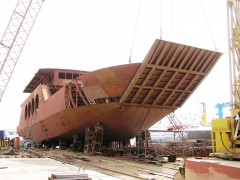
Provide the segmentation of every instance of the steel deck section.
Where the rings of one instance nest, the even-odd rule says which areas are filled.
[[[182,105],[199,85],[214,66],[223,53],[221,53],[212,51],[194,47],[180,44],[156,39],[149,52],[126,90],[120,99],[120,103],[126,104],[137,105],[155,106],[159,107],[175,109]]]

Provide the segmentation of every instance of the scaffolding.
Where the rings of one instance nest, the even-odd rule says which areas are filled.
[[[95,126],[94,130],[90,128],[87,128],[85,132],[85,138],[84,149],[84,153],[89,153],[93,155],[95,154],[99,154],[101,153],[102,141],[103,141],[104,129],[103,125],[102,125],[99,123],[98,122]]]

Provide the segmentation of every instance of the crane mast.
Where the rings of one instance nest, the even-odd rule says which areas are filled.
[[[237,147],[239,151],[240,149],[240,134],[239,130],[240,122],[240,0],[230,0],[228,3],[228,9],[227,13],[228,19],[228,29],[229,57],[230,85],[230,89],[231,95],[230,93],[232,107],[231,108],[231,113],[232,119],[230,124],[232,137],[231,139],[233,143],[233,147]]]
[[[213,156],[217,156],[225,158],[231,158],[231,159],[235,158],[240,159],[240,99],[240,0],[227,0],[227,12],[228,34],[229,64],[230,92],[231,117],[224,118],[220,118],[212,121],[212,134],[211,132],[212,140],[212,146]]]
[[[10,20],[2,38],[0,42],[0,102],[10,79],[24,46],[30,33],[36,19],[44,1],[45,0],[19,0],[14,10]]]
[[[239,93],[240,89],[239,85],[240,71],[240,5],[240,1],[238,0],[229,0],[228,3],[227,15],[228,21],[228,36],[229,52],[230,82],[230,90],[231,94],[230,95],[232,107],[232,109],[239,109],[240,107],[239,101],[240,99],[240,95]]]

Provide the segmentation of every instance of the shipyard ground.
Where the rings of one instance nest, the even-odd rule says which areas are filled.
[[[151,162],[145,160],[134,157],[116,157],[94,156],[89,156],[82,153],[74,152],[70,152],[66,150],[56,150],[40,151],[33,150],[35,151],[21,152],[22,151],[17,152],[16,151],[17,155],[5,155],[4,156],[5,152],[1,152],[0,168],[0,179],[9,180],[27,180],[25,179],[44,180],[51,179],[52,174],[56,175],[59,174],[64,174],[65,177],[70,174],[75,174],[73,175],[81,174],[88,175],[89,179],[95,180],[112,179],[110,180],[119,179],[130,180],[141,179],[145,179],[166,180],[173,179],[174,175],[178,172],[178,168],[182,163],[181,159],[177,159],[177,161],[173,163],[170,163],[166,161],[162,161],[154,164],[148,164]]]
[[[168,162],[166,158],[162,158],[153,162],[143,158],[138,158],[135,156],[125,156],[109,157],[97,155],[93,156],[78,152],[71,152],[68,150],[60,150],[58,149],[45,151],[33,149],[35,150],[21,151],[13,151],[18,154],[11,153],[8,155],[5,153],[9,151],[1,151],[0,160],[0,179],[9,180],[24,180],[28,179],[41,180],[56,180],[60,178],[53,178],[61,175],[61,179],[69,179],[70,174],[80,180],[133,180],[142,179],[167,180],[171,179],[180,180],[184,179],[184,177],[179,174],[179,167],[183,165],[182,158],[177,158],[177,162]],[[185,161],[185,179],[190,180],[201,180],[214,179],[219,180],[223,179],[234,180],[239,179],[240,175],[240,161],[230,161],[212,157],[198,158],[191,157],[186,159]]]

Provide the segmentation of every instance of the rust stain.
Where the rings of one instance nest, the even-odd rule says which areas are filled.
[[[206,177],[213,177],[217,175],[215,174],[224,175],[231,179],[239,179],[240,177],[240,164],[239,167],[224,165],[218,163],[214,163],[205,161],[196,161],[186,160],[185,164],[186,168],[198,175],[203,175]]]

